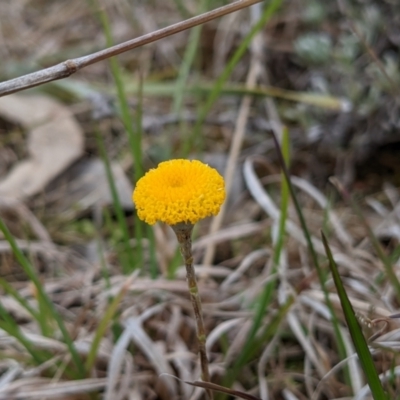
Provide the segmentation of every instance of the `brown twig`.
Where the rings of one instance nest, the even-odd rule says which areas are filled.
[[[201,299],[199,294],[193,261],[191,236],[194,225],[183,223],[175,225],[171,226],[177,237],[179,243],[182,256],[185,264],[187,275],[187,281],[188,287],[196,322],[197,335],[202,376],[202,380],[205,382],[210,382],[210,378],[207,354],[206,353],[206,335],[203,318]],[[209,399],[213,399],[213,395],[211,389],[206,389],[207,394]]]
[[[240,0],[233,3],[202,14],[155,31],[125,42],[97,52],[92,54],[69,60],[63,62],[51,67],[13,79],[0,83],[0,97],[56,80],[62,79],[68,77],[79,70],[83,68],[98,62],[164,38],[177,33],[205,23],[217,18],[250,6],[264,0]]]

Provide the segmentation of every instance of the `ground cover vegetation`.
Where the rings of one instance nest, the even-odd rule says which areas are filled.
[[[272,399],[395,399],[400,397],[399,335],[400,181],[400,4],[394,0],[342,0],[327,2],[308,0],[273,0],[259,3],[87,67],[68,77],[0,98],[0,399]],[[83,1],[15,0],[0,4],[0,81],[4,81],[69,60],[83,56],[229,4],[222,0],[91,0]],[[222,176],[226,192],[209,196],[210,186],[192,188],[202,177],[189,179],[190,193],[196,193],[195,213],[189,208],[191,243],[186,249],[179,230],[179,207],[165,219],[158,199],[149,212],[144,199],[157,193],[157,188],[140,187],[138,213],[131,198],[139,178],[165,161],[181,159],[184,165],[194,158],[218,170],[212,187],[220,188]],[[186,279],[185,265],[196,269],[206,341],[199,333],[199,315],[194,316]],[[217,204],[203,202],[203,192]]]

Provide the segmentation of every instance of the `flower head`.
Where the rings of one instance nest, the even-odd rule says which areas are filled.
[[[225,197],[224,179],[216,170],[197,160],[176,159],[160,163],[156,169],[152,169],[139,180],[133,193],[133,198],[139,218],[150,224],[161,221],[170,225],[175,225],[179,223],[189,223],[194,224],[201,219],[218,213]]]

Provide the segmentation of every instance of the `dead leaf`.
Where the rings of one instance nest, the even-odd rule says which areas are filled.
[[[31,157],[16,164],[10,172],[0,183],[0,196],[12,198],[25,199],[40,192],[44,187],[82,154],[84,146],[83,132],[69,109],[50,97],[42,95],[10,95],[0,99],[0,116],[12,122],[20,124],[29,131],[27,141],[28,152]]]
[[[70,175],[65,189],[62,193],[62,198],[58,200],[58,211],[61,212],[71,209],[83,211],[96,206],[105,206],[113,204],[113,200],[103,160],[97,159],[83,160],[80,162],[69,171],[68,175]],[[111,162],[111,169],[114,183],[122,208],[126,210],[133,210],[132,194],[133,187],[122,168],[117,162]],[[53,191],[58,189],[56,187]]]

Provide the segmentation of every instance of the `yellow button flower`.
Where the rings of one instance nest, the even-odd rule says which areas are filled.
[[[194,224],[201,219],[218,213],[225,197],[224,179],[216,170],[197,160],[176,159],[160,163],[156,169],[152,169],[143,176],[137,183],[133,194],[133,198],[139,218],[151,225],[158,221],[171,225],[175,225],[179,223],[189,223]]]

